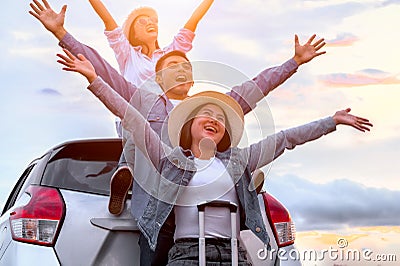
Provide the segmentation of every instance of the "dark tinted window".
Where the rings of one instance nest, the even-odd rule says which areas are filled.
[[[120,141],[104,141],[100,142],[94,141],[89,142],[74,143],[64,146],[53,152],[47,164],[42,180],[42,184],[60,188],[95,193],[108,195],[110,179],[116,168],[121,154],[122,147]]]

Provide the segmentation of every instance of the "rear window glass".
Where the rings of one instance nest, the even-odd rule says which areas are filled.
[[[109,190],[110,178],[116,169],[121,154],[122,148],[120,141],[107,141],[103,142],[93,142],[68,144],[53,152],[47,164],[41,184],[60,188],[100,194],[109,195]]]

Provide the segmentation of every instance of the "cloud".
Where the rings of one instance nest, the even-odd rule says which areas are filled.
[[[286,175],[279,178],[272,179],[266,181],[266,189],[283,203],[290,212],[298,230],[324,230],[349,227],[393,225],[397,225],[400,214],[400,206],[396,203],[400,201],[400,191],[367,187],[362,184],[345,179],[337,180],[323,184],[317,184],[293,175]]]
[[[264,53],[263,49],[256,40],[246,39],[240,38],[240,36],[221,34],[216,38],[217,44],[218,42],[220,47],[225,47],[226,51],[232,52],[234,54],[245,56],[249,56],[253,58],[258,58],[260,54]],[[230,43],[232,45],[227,46],[226,43]]]
[[[39,94],[51,96],[62,96],[62,94],[58,91],[55,89],[48,88],[44,88],[40,90],[39,89]]]
[[[328,86],[337,87],[351,87],[371,85],[375,85],[379,84],[381,85],[396,84],[400,84],[400,80],[398,79],[396,74],[392,74],[375,69],[365,69],[354,74],[346,73],[335,73],[324,75],[319,76],[319,81],[323,83]]]
[[[389,0],[385,1],[379,4],[381,7],[385,7],[391,5],[399,5],[400,3],[400,1],[398,0]]]
[[[335,39],[327,40],[326,41],[327,45],[325,46],[330,47],[339,47],[350,46],[352,45],[360,39],[356,36],[350,33],[340,33]]]

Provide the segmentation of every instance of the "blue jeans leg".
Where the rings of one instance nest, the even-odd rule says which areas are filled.
[[[173,234],[161,230],[158,237],[157,244],[155,251],[152,251],[145,236],[140,233],[139,241],[140,251],[140,266],[160,266],[167,265],[168,261],[168,253],[170,249],[174,244]]]

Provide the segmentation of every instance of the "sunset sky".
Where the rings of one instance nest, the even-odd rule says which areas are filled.
[[[338,238],[344,237],[357,248],[365,248],[364,243],[376,243],[371,248],[390,253],[397,252],[400,261],[399,247],[400,187],[399,177],[400,167],[400,103],[400,30],[400,0],[357,0],[317,0],[311,1],[283,0],[216,0],[197,28],[193,50],[187,54],[190,59],[223,63],[251,78],[265,68],[282,64],[294,55],[294,35],[298,34],[302,44],[313,34],[326,39],[325,54],[300,67],[295,75],[273,92],[266,99],[274,120],[275,132],[334,114],[335,111],[351,107],[353,113],[370,119],[374,125],[372,132],[364,133],[340,125],[334,133],[285,153],[264,171],[268,172],[265,188],[278,198],[289,210],[297,226],[299,246],[323,249],[335,244]],[[30,161],[41,155],[51,147],[68,140],[95,137],[115,137],[114,118],[86,89],[87,81],[77,74],[64,72],[56,62],[55,54],[61,52],[56,40],[38,21],[28,14],[30,1],[4,0],[1,13],[1,69],[2,87],[0,91],[1,129],[0,155],[1,161],[0,205],[2,205],[14,183]],[[159,44],[165,47],[185,22],[201,0],[137,1],[103,1],[120,25],[134,7],[146,5],[154,7],[159,12]],[[87,1],[50,0],[50,4],[58,11],[67,3],[66,27],[77,39],[95,48],[117,69],[117,63],[103,33],[103,25]],[[253,125],[251,121],[247,124],[249,135]],[[333,262],[322,263],[317,265],[332,265]],[[351,266],[357,263],[342,263]]]

